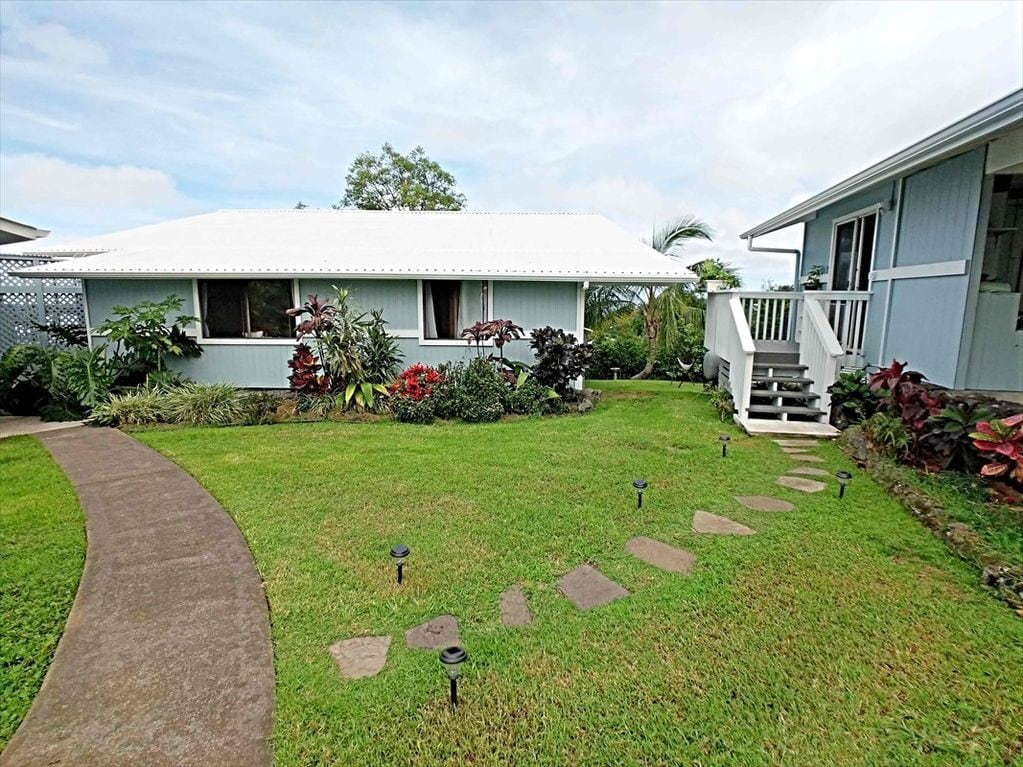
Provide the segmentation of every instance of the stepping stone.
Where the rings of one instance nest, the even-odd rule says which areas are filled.
[[[788,455],[797,456],[802,456],[809,455],[804,451],[809,448],[803,447],[798,448],[790,447],[783,447],[782,451]]]
[[[795,452],[788,455],[794,460],[815,463],[823,463],[825,462],[823,458],[805,453]]]
[[[755,496],[736,496],[734,499],[744,506],[757,511],[770,512],[782,512],[794,510],[795,506],[790,502],[770,497],[757,495]]]
[[[741,535],[750,535],[756,533],[753,529],[724,517],[697,510],[694,515],[692,525],[693,531],[699,533]]]
[[[391,636],[368,636],[341,640],[330,646],[329,651],[336,662],[342,675],[350,679],[360,679],[374,676],[380,672],[384,666],[391,641]]]
[[[629,592],[621,586],[608,578],[595,568],[589,565],[582,565],[562,576],[557,582],[557,587],[561,593],[571,601],[576,608],[583,611],[607,604],[620,597],[628,596]]]
[[[809,440],[787,439],[778,439],[773,442],[784,448],[796,448],[809,449],[815,447],[819,444],[817,441]]]
[[[786,487],[808,493],[815,493],[825,490],[827,486],[825,483],[800,477],[782,476],[777,479],[777,484]]]
[[[798,474],[810,476],[830,476],[828,471],[815,467],[805,466],[801,466],[790,469],[788,473],[791,474]]]
[[[410,648],[432,650],[460,644],[457,619],[450,615],[441,615],[408,630],[405,634],[406,645]]]
[[[676,548],[657,540],[645,537],[636,537],[629,540],[625,545],[626,552],[656,567],[673,572],[684,574],[688,574],[695,563],[696,559],[692,553]]]
[[[501,594],[500,605],[501,621],[504,626],[514,628],[527,626],[533,623],[533,617],[528,605],[525,595],[521,587],[514,585]]]

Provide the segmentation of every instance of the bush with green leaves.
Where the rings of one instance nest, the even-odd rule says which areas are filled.
[[[417,400],[407,396],[398,396],[392,398],[389,403],[390,410],[396,420],[404,423],[425,424],[431,423],[435,417],[433,396]]]
[[[375,384],[388,384],[398,372],[404,359],[404,354],[401,352],[397,338],[389,334],[386,329],[387,321],[383,318],[381,309],[372,309],[366,327],[366,332],[360,347],[363,371],[367,382]]]
[[[721,387],[713,386],[709,388],[709,397],[712,407],[717,411],[722,422],[732,422],[735,411],[735,407],[733,398],[731,394],[727,389]]]
[[[535,360],[532,370],[532,375],[539,384],[554,389],[562,398],[570,395],[575,381],[587,374],[592,360],[593,352],[592,344],[578,342],[574,335],[563,330],[548,326],[532,330],[530,345],[534,352]]]
[[[891,458],[901,460],[908,452],[910,445],[910,437],[900,417],[884,411],[879,411],[863,422],[862,427],[864,437],[875,449]]]
[[[240,422],[246,425],[261,425],[274,423],[277,419],[277,411],[285,401],[285,397],[279,393],[266,391],[257,391],[244,394],[241,398],[241,413]]]
[[[507,403],[508,411],[515,414],[534,416],[540,416],[551,413],[563,412],[565,408],[564,400],[552,389],[542,386],[532,378],[528,378],[511,390],[507,396]]]
[[[204,384],[188,382],[180,386],[168,389],[164,395],[163,408],[163,418],[167,423],[184,424],[199,426],[226,426],[240,421],[244,413],[243,401],[238,391],[230,384]]]
[[[89,422],[101,426],[140,426],[156,424],[163,420],[164,390],[160,388],[139,387],[119,394],[113,394],[104,402],[93,408]]]
[[[469,362],[460,375],[455,395],[457,416],[466,422],[496,422],[505,412],[505,405],[509,390],[507,385],[497,372],[492,364],[485,360],[477,358]]]
[[[203,349],[194,339],[186,334],[186,326],[198,322],[196,317],[180,313],[185,300],[173,294],[158,302],[142,301],[130,307],[115,306],[112,311],[114,315],[95,329],[96,334],[105,335],[113,350],[107,353],[115,372],[114,376],[119,386],[145,383],[150,373],[166,370],[168,358],[199,357]],[[172,321],[168,318],[178,312]]]
[[[840,374],[836,382],[828,387],[827,391],[831,396],[831,423],[838,428],[843,429],[861,422],[871,417],[883,404],[883,399],[870,386],[865,371],[857,370]]]
[[[647,343],[637,335],[626,334],[600,335],[592,341],[593,355],[589,373],[590,377],[598,379],[610,379],[614,377],[613,368],[619,368],[618,375],[622,378],[631,377],[644,368],[647,356]]]

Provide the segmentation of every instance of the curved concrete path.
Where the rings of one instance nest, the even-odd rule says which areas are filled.
[[[273,661],[268,611],[260,579],[243,536],[220,505],[184,471],[149,448],[116,430],[82,427],[38,435],[74,485],[86,517],[88,541],[87,558],[78,592],[50,669],[30,712],[0,758],[3,767],[45,765],[106,766],[269,765],[274,691]]]

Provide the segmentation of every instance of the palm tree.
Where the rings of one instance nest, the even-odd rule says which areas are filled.
[[[643,315],[648,351],[647,364],[633,379],[646,379],[653,373],[657,352],[658,342],[662,335],[662,330],[673,336],[683,324],[702,314],[693,292],[678,285],[660,289],[655,285],[629,286],[634,296],[635,301]],[[656,250],[668,256],[676,256],[687,240],[696,239],[713,240],[713,231],[709,225],[695,216],[685,215],[674,219],[655,231],[647,243]]]

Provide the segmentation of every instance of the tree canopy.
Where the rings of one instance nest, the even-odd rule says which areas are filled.
[[[343,198],[333,208],[352,207],[369,210],[462,210],[466,202],[465,196],[457,191],[454,176],[428,157],[420,145],[404,156],[389,144],[385,143],[380,154],[362,153],[353,161],[346,175],[346,188]]]

